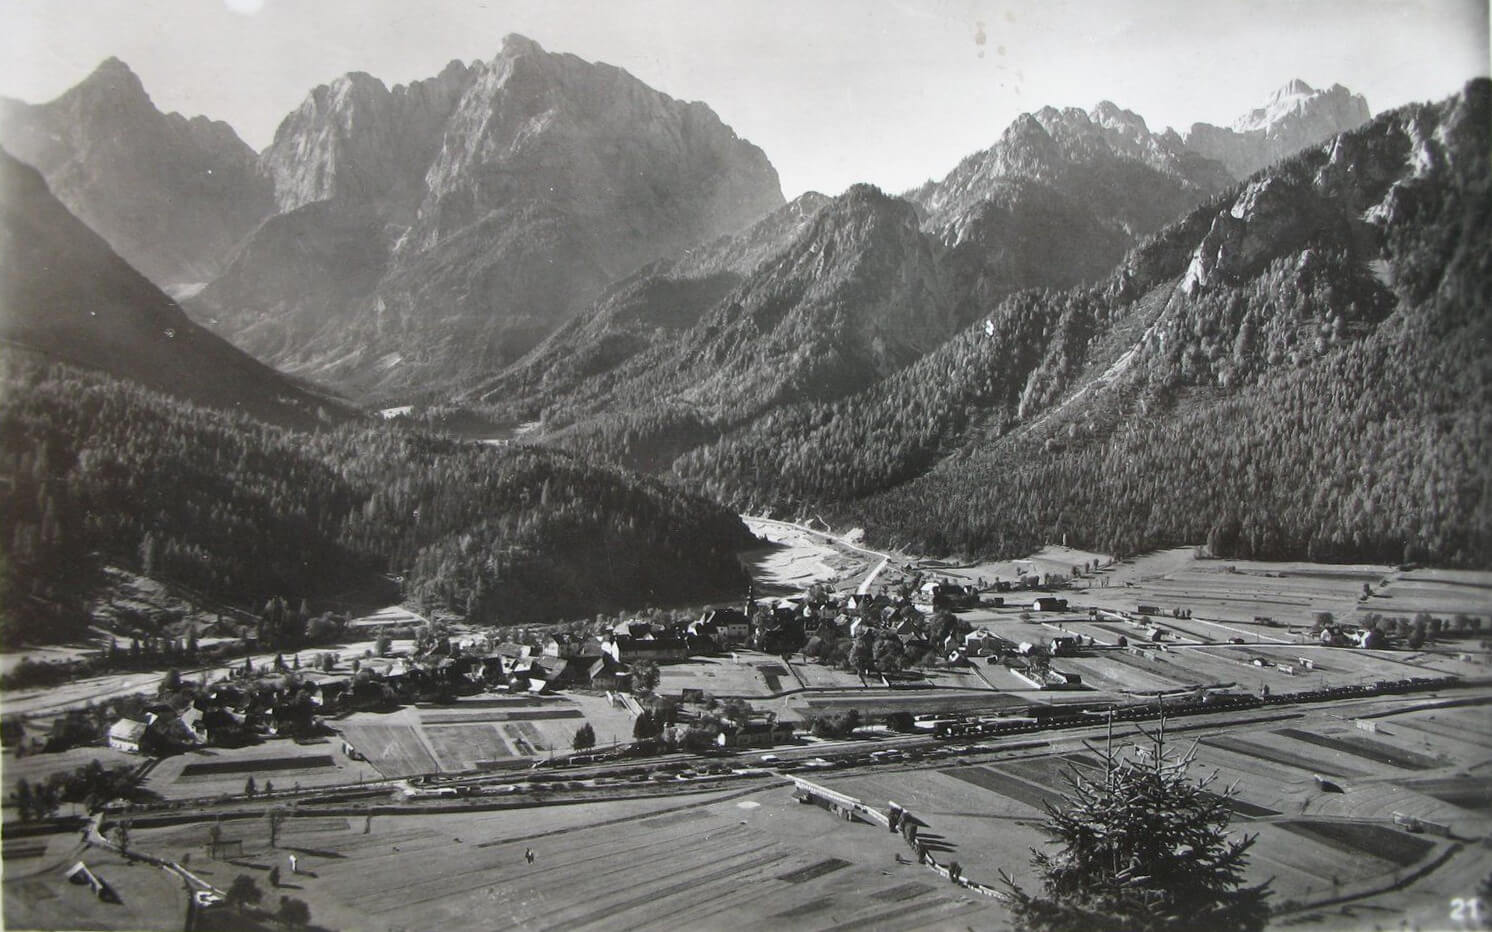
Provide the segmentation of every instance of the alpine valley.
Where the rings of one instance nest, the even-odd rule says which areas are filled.
[[[1021,116],[939,179],[895,195],[867,185],[785,201],[771,162],[702,103],[673,100],[622,71],[508,36],[495,56],[399,87],[358,72],[313,89],[257,154],[224,123],[160,113],[131,69],[114,58],[50,104],[2,100],[5,389],[0,404],[0,492],[9,631],[41,640],[82,629],[87,595],[124,567],[229,605],[379,592],[481,622],[554,619],[738,593],[745,576],[734,554],[753,540],[735,513],[813,514],[925,552],[1009,557],[1057,539],[1119,555],[1204,540],[1215,555],[1485,565],[1492,559],[1492,375],[1489,371],[1489,82],[1474,80],[1458,95],[1373,116],[1360,95],[1292,82],[1232,125],[1161,131],[1107,100],[1089,110],[1044,108]],[[522,429],[523,444],[472,444],[469,424],[493,435]],[[362,411],[412,405],[410,416],[384,420]]]

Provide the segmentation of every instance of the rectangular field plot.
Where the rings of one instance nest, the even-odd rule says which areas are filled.
[[[850,866],[850,862],[839,858],[831,858],[781,875],[777,878],[794,884],[810,881]]]
[[[1328,736],[1293,728],[1276,729],[1275,734],[1338,751],[1374,762],[1409,770],[1428,770],[1443,766],[1442,762],[1414,752],[1397,748],[1382,742],[1354,735]]]
[[[1089,779],[1101,776],[1102,762],[1088,754],[1077,754],[1064,757],[1050,757],[996,764],[999,770],[1040,786],[1046,786],[1062,789],[1068,788],[1067,778],[1075,769]]]
[[[551,697],[505,696],[495,698],[463,698],[453,703],[440,704],[417,702],[415,708],[422,711],[458,712],[479,709],[505,709],[543,707],[552,708],[564,707],[568,702]]]
[[[44,841],[10,842],[3,845],[3,859],[7,861],[14,860],[22,860],[42,857],[46,850],[46,845]]]
[[[1110,651],[1094,657],[1063,658],[1053,663],[1058,669],[1080,673],[1085,684],[1098,688],[1120,691],[1151,692],[1161,690],[1172,690],[1195,684],[1189,681],[1172,677],[1180,672],[1173,664],[1162,661],[1147,660],[1118,651]]]
[[[1435,742],[1436,748],[1443,748],[1467,764],[1486,759],[1492,749],[1492,712],[1484,706],[1478,705],[1469,707],[1442,708],[1386,717],[1380,720],[1392,730],[1396,725],[1447,740]]]
[[[483,722],[528,721],[539,721],[555,719],[573,719],[583,717],[583,713],[578,709],[571,707],[507,711],[491,709],[466,714],[421,712],[420,720],[423,725],[469,724]]]
[[[1318,757],[1310,757],[1256,742],[1229,736],[1211,736],[1201,739],[1201,744],[1216,747],[1248,757],[1252,757],[1293,768],[1308,773],[1318,773],[1347,778],[1358,778],[1366,774],[1362,771],[1325,762]]]
[[[678,824],[711,817],[712,814],[703,809],[695,808],[672,813],[644,820],[637,824],[650,829],[661,828]]]
[[[479,761],[495,761],[511,757],[512,753],[495,725],[488,723],[465,725],[437,725],[426,728],[424,734],[444,770],[474,769]]]
[[[901,902],[921,896],[931,892],[933,888],[925,883],[907,883],[874,893],[870,894],[871,899],[883,902]]]
[[[503,730],[518,756],[531,756],[538,752],[549,748],[549,744],[532,724],[527,722],[504,725]]]
[[[1040,786],[1000,771],[985,767],[967,767],[940,770],[941,774],[966,782],[1026,805],[1038,812],[1045,812],[1044,804],[1049,802],[1055,805],[1061,803],[1061,788]]]
[[[1422,837],[1375,824],[1302,820],[1279,823],[1281,828],[1349,854],[1370,856],[1403,867],[1415,864],[1435,847],[1435,843]]]
[[[839,905],[839,898],[832,896],[825,896],[805,902],[786,910],[775,913],[769,918],[781,921],[800,920],[806,917],[826,911]]]
[[[433,772],[439,769],[438,764],[426,749],[414,727],[407,725],[359,724],[343,725],[341,730],[345,738],[359,750],[378,771],[386,777],[399,777]]]
[[[793,687],[797,686],[796,680],[792,679],[788,670],[780,664],[766,664],[757,666],[758,671],[762,676],[769,690],[775,694],[783,691],[782,680],[787,677]]]
[[[1038,786],[1054,788],[1057,792],[1066,792],[1070,786],[1065,776],[1071,773],[1075,764],[1086,779],[1102,779],[1102,760],[1090,754],[1078,753],[1054,757],[998,764],[998,769]],[[1273,816],[1278,814],[1275,810],[1250,803],[1236,797],[1225,801],[1232,811],[1240,816],[1253,817]],[[1217,794],[1207,794],[1216,798]]]
[[[809,707],[823,709],[844,709],[855,708],[870,714],[884,714],[895,711],[922,712],[951,711],[966,711],[984,709],[1000,709],[1029,704],[1034,701],[1045,704],[1045,699],[1031,699],[991,692],[955,696],[918,694],[865,697],[855,696],[814,698],[807,701]]]
[[[1467,777],[1448,778],[1423,780],[1402,784],[1408,788],[1444,802],[1480,813],[1492,814],[1492,783],[1485,778]]]
[[[268,758],[190,763],[184,766],[180,773],[180,777],[211,776],[236,773],[253,773],[269,771],[314,769],[335,766],[331,755],[311,755],[309,756]]]

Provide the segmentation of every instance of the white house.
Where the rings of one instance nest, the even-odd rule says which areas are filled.
[[[107,739],[108,746],[113,748],[131,753],[141,753],[141,744],[147,729],[146,723],[133,720],[127,718],[123,718],[110,727]]]

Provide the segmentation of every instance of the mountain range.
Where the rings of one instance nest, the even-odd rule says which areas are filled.
[[[493,377],[643,266],[739,233],[783,204],[776,174],[760,149],[737,137],[704,104],[675,101],[615,68],[548,51],[514,34],[488,62],[453,62],[433,78],[392,87],[357,71],[314,89],[281,123],[270,146],[256,155],[225,124],[158,112],[129,67],[112,58],[57,101],[36,105],[0,99],[0,144],[42,171],[59,199],[204,323],[267,363],[369,401],[494,393]],[[994,146],[908,195],[923,229],[941,244],[953,288],[920,340],[940,340],[939,314],[967,323],[993,300],[1024,287],[1065,287],[1103,275],[1137,240],[1280,152],[1291,151],[1367,119],[1366,102],[1339,87],[1318,93],[1297,80],[1229,130],[1198,124],[1185,136],[1151,132],[1141,117],[1105,101],[1089,112],[1046,108],[1016,120]]]
[[[1492,384],[1484,353],[1492,341],[1492,208],[1488,127],[1492,122],[1492,84],[1479,78],[1446,102],[1403,107],[1277,163],[1212,198],[1138,245],[1103,280],[1073,289],[1020,291],[992,306],[989,315],[895,375],[845,399],[782,408],[744,430],[697,447],[671,464],[680,481],[743,509],[818,513],[864,524],[872,535],[928,552],[1021,553],[1064,536],[1112,553],[1207,541],[1216,554],[1337,561],[1438,561],[1471,567],[1492,559],[1492,495],[1488,495]]]
[[[111,59],[77,87],[47,105],[0,105],[0,143],[42,171],[62,200],[161,285],[184,300],[193,315],[269,364],[362,395],[427,392],[465,383],[512,361],[596,297],[605,285],[650,260],[747,225],[783,203],[776,173],[761,150],[736,136],[705,104],[680,102],[651,89],[620,69],[546,51],[528,39],[510,35],[492,61],[451,65],[431,79],[389,89],[368,74],[352,73],[314,90],[281,124],[270,147],[256,156],[225,126],[158,113],[129,69]],[[204,231],[198,216],[221,216],[219,227]]]
[[[947,175],[899,198],[859,185],[837,198],[808,195],[749,230],[646,268],[617,286],[524,359],[468,395],[502,420],[536,422],[535,437],[643,469],[667,469],[675,458],[760,422],[767,426],[794,403],[834,403],[879,382],[980,318],[1009,296],[1028,289],[1065,289],[1103,278],[1148,236],[1239,182],[1225,165],[1192,151],[1175,132],[1152,133],[1141,117],[1105,101],[1092,110],[1046,108],[1015,119],[991,148],[966,158]],[[1297,119],[1274,134],[1320,143],[1341,107],[1310,123]],[[1310,112],[1312,96],[1297,97],[1298,110]]]
[[[367,401],[451,403],[524,431],[525,440],[652,473],[740,510],[826,514],[926,550],[1013,553],[1073,531],[1088,545],[1117,551],[1206,538],[1217,553],[1373,560],[1428,554],[1456,564],[1485,558],[1488,502],[1464,466],[1482,459],[1484,371],[1466,348],[1484,340],[1486,209],[1486,81],[1473,82],[1457,98],[1370,117],[1366,101],[1338,85],[1321,92],[1295,80],[1230,126],[1157,131],[1117,104],[1031,111],[941,178],[898,195],[864,185],[784,202],[771,163],[702,104],[675,101],[626,74],[510,36],[496,57],[393,88],[357,72],[313,90],[258,155],[209,122],[158,114],[133,76],[115,61],[50,105],[0,105],[0,140],[33,159],[65,202],[182,297],[186,310],[264,361]],[[153,245],[130,220],[130,197],[171,200]],[[127,170],[164,145],[152,189]],[[226,179],[221,190],[171,179],[176,166]],[[103,121],[109,95],[121,95],[136,120]],[[190,234],[213,216],[212,236]]]

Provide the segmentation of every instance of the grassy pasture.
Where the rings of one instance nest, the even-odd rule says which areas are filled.
[[[954,888],[919,866],[894,861],[906,846],[879,827],[844,822],[819,809],[796,804],[786,783],[765,789],[675,798],[452,815],[376,816],[366,836],[360,819],[282,838],[281,849],[305,851],[294,895],[309,902],[314,923],[328,927],[361,929],[511,927],[539,930],[665,928],[696,929],[821,928],[910,928],[989,927],[1001,922],[1002,910],[993,900]],[[209,864],[225,882],[237,871],[263,875],[272,859],[261,854],[244,858],[248,866]],[[166,830],[146,830],[141,843]],[[527,848],[535,852],[534,864],[524,861]]]

